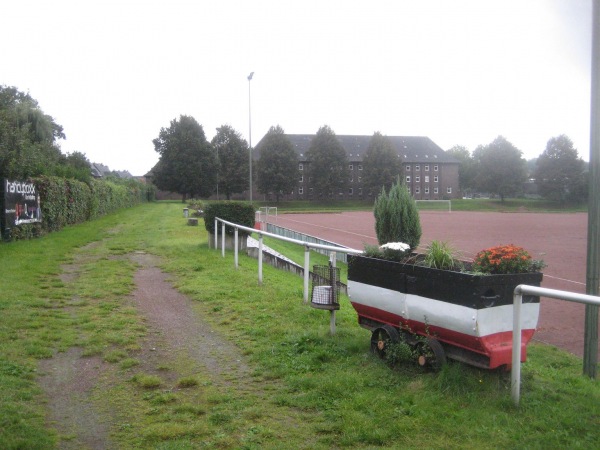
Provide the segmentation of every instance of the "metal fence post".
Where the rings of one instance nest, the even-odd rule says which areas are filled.
[[[336,331],[336,312],[334,308],[330,312],[330,335],[334,335]],[[337,285],[337,280],[335,276],[331,276],[333,285],[331,286],[332,302],[336,302],[335,294]],[[333,274],[335,274],[336,262],[336,252],[331,250],[330,256],[331,265],[333,269]]]
[[[216,218],[215,217],[214,224],[214,231],[215,235],[214,240],[215,249],[218,249],[218,222]]]
[[[259,233],[259,245],[258,266],[258,281],[259,285],[262,285],[263,279],[263,237],[262,233]]]
[[[304,304],[308,303],[309,280],[310,272],[310,247],[307,245],[305,245],[304,264],[304,283],[303,290]]]
[[[223,221],[222,226],[222,235],[221,239],[222,245],[222,256],[225,257],[225,224]]]
[[[513,298],[513,340],[512,357],[511,380],[511,387],[512,399],[517,407],[519,404],[520,395],[521,359],[521,316],[522,294],[515,289],[515,292]]]
[[[238,228],[236,227],[234,231],[234,248],[235,246],[234,253],[234,263],[236,268],[238,268]]]

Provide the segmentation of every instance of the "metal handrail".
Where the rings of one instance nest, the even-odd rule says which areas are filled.
[[[225,257],[225,226],[228,225],[234,228],[234,247],[235,251],[234,258],[236,269],[238,266],[238,231],[241,230],[251,233],[257,233],[259,237],[258,268],[258,284],[262,284],[263,241],[263,236],[270,237],[284,241],[304,246],[305,250],[304,271],[304,287],[303,292],[304,302],[308,303],[308,286],[310,267],[310,257],[309,252],[310,248],[316,248],[336,252],[351,254],[362,254],[364,251],[345,247],[333,246],[303,241],[275,234],[238,224],[233,223],[217,217],[215,217],[214,228],[215,226],[215,248],[218,248],[218,222],[222,223],[222,234],[221,238],[222,256]]]
[[[513,340],[512,357],[511,380],[511,393],[514,404],[518,407],[520,396],[521,360],[521,313],[522,299],[523,295],[530,295],[550,298],[600,306],[600,297],[590,295],[558,290],[526,285],[519,285],[514,289],[513,302]]]

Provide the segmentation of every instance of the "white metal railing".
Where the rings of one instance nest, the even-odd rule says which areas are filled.
[[[304,302],[308,303],[308,290],[310,266],[310,257],[309,252],[310,248],[328,250],[332,252],[340,252],[350,254],[362,254],[363,251],[350,248],[333,246],[302,241],[295,239],[240,225],[215,217],[215,248],[218,248],[218,221],[222,224],[221,240],[222,256],[225,256],[225,229],[226,225],[230,226],[234,228],[234,246],[235,252],[234,259],[236,269],[238,266],[238,231],[243,230],[252,233],[257,233],[259,237],[258,266],[258,283],[262,285],[263,236],[266,236],[304,246],[305,250],[304,267],[304,287],[303,292]]]
[[[600,306],[600,297],[589,295],[526,285],[519,285],[514,289],[513,306],[513,337],[512,360],[511,378],[512,398],[516,406],[518,406],[520,397],[521,359],[521,313],[522,299],[523,295],[530,295],[550,298],[592,305]]]

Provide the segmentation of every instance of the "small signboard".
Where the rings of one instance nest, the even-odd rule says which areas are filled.
[[[40,197],[34,184],[29,182],[4,180],[3,193],[4,191],[3,212],[3,227],[7,229],[24,224],[41,223],[42,219],[40,203]]]

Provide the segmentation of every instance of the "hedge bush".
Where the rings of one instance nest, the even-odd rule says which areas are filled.
[[[23,225],[11,228],[9,235],[2,236],[7,240],[16,240],[36,237],[47,232],[57,231],[67,225],[79,223],[94,219],[119,209],[150,200],[155,199],[155,188],[151,186],[146,186],[135,180],[122,184],[118,184],[108,181],[92,179],[89,184],[73,179],[68,179],[52,176],[44,176],[30,179],[35,185],[40,197],[42,216],[42,224]]]
[[[227,221],[248,227],[254,227],[255,223],[255,210],[252,204],[247,202],[227,201],[211,203],[204,209],[204,216],[205,228],[209,233],[214,235],[214,222],[216,216]],[[226,234],[234,235],[234,228],[226,225]],[[239,236],[246,236],[251,234],[239,229]]]

